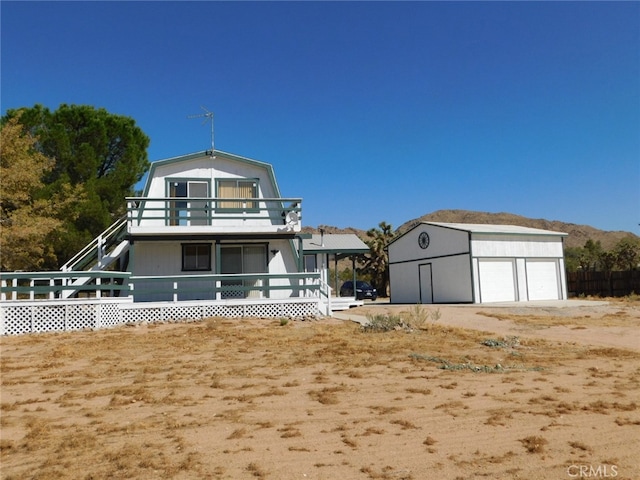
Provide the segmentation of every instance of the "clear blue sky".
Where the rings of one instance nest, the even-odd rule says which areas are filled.
[[[640,2],[273,2],[0,2],[1,25],[1,111],[41,103],[55,110],[60,103],[92,105],[134,118],[151,140],[149,157],[152,161],[208,149],[210,127],[188,117],[204,106],[215,113],[215,148],[273,164],[283,197],[303,197],[303,224],[369,229],[383,220],[395,226],[440,208],[504,212],[639,233],[640,213]]]

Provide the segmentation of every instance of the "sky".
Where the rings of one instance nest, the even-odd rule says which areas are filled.
[[[204,113],[203,107],[214,113],[215,149],[273,164],[282,197],[302,197],[302,225],[373,228],[383,221],[394,226],[441,209],[500,212],[594,226],[602,230],[640,231],[640,2],[80,2],[0,2],[0,111],[42,104],[54,110],[61,104],[87,104],[129,117],[150,137],[149,160],[154,161],[210,149],[210,125],[190,116]]]

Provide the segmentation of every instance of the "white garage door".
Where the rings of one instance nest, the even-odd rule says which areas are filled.
[[[486,260],[479,260],[479,274],[481,302],[515,301],[514,260]]]
[[[528,300],[554,300],[559,298],[559,294],[557,268],[557,261],[538,261],[528,260],[526,263]]]

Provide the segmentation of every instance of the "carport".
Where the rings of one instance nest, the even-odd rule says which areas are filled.
[[[329,276],[329,256],[333,255],[334,267],[335,271],[338,272],[338,260],[345,258],[351,258],[352,262],[353,280],[355,285],[356,279],[356,271],[355,262],[358,255],[371,252],[369,248],[356,234],[327,234],[321,229],[319,233],[308,236],[303,238],[303,246],[305,271],[320,271],[322,280],[328,284]],[[333,288],[336,295],[339,290],[337,274]]]

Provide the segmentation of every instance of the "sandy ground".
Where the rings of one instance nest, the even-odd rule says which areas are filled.
[[[331,318],[305,322],[267,319],[213,319],[197,323],[137,325],[104,331],[1,337],[0,477],[4,479],[200,478],[219,479],[509,479],[640,478],[640,303],[592,303],[557,306],[444,306],[433,308],[371,304],[345,312],[355,318],[400,316],[413,327],[383,332],[366,332],[358,323]]]

